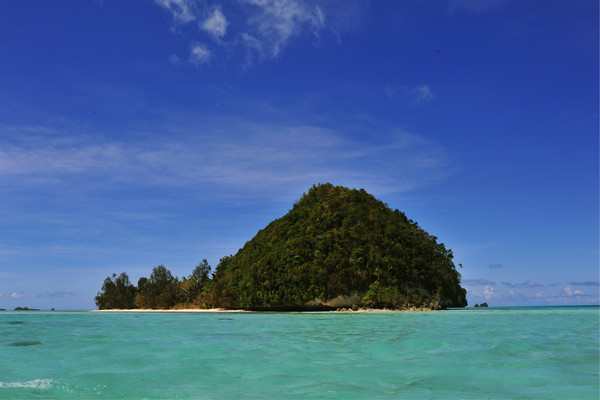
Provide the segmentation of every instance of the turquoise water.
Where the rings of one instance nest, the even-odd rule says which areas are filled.
[[[433,312],[343,313],[158,313],[24,312],[0,312],[0,398],[143,398],[274,399],[297,398],[368,399],[376,398],[545,399],[599,399],[599,311],[598,307],[471,309]]]

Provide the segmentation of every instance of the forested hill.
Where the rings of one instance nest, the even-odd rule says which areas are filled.
[[[466,291],[460,285],[460,276],[452,261],[452,252],[398,210],[393,210],[363,190],[354,190],[329,184],[322,184],[311,188],[286,215],[270,223],[233,256],[222,257],[212,277],[210,264],[205,260],[195,268],[190,276],[180,279],[171,275],[170,271],[161,265],[153,269],[149,278],[140,278],[136,288],[125,273],[106,278],[95,300],[99,309],[147,308],[158,309],[181,308],[223,308],[265,310],[290,310],[333,309],[343,307],[361,307],[403,309],[412,307],[437,309],[466,306]]]
[[[311,188],[286,215],[270,223],[233,256],[222,259],[215,273],[211,296],[218,307],[254,309],[302,309],[355,304],[359,306],[402,308],[412,306],[433,308],[466,307],[466,290],[460,286],[460,276],[452,261],[452,252],[398,210],[393,210],[363,190],[354,190],[329,184],[322,184]]]

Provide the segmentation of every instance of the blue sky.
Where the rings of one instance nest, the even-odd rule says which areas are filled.
[[[161,263],[178,276],[188,275],[204,257],[215,267],[221,257],[232,254],[272,220],[281,216],[314,184],[324,182],[364,189],[406,214],[453,251],[472,305],[486,300],[491,305],[542,305],[599,304],[598,164],[598,1],[437,0],[419,1],[286,0],[6,1],[0,3],[0,308],[90,309],[105,276],[126,271],[134,283]]]

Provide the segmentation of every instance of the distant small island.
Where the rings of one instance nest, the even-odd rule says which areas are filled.
[[[40,309],[36,309],[25,307],[17,307],[13,310],[16,311],[40,311]]]
[[[276,311],[384,309],[403,310],[411,309],[434,310],[467,306],[466,290],[460,286],[460,276],[452,261],[453,253],[399,210],[393,210],[363,190],[356,190],[330,184],[321,184],[314,186],[296,202],[286,215],[273,221],[261,230],[234,255],[222,257],[213,274],[207,260],[203,260],[189,276],[179,279],[162,265],[154,268],[149,278],[141,277],[135,287],[125,272],[106,278],[95,299],[98,309],[162,309],[211,308]]]
[[[475,304],[474,307],[488,307],[488,304],[485,302],[484,302],[480,304]]]

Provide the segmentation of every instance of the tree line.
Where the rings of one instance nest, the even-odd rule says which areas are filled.
[[[163,264],[153,268],[149,278],[141,277],[135,286],[130,280],[127,273],[123,272],[119,275],[114,274],[104,280],[101,289],[95,297],[95,303],[98,309],[164,309],[197,307],[202,308],[208,308],[212,306],[210,299],[209,292],[212,286],[212,268],[204,258],[201,263],[195,267],[190,275],[182,278],[174,277],[170,271]]]

